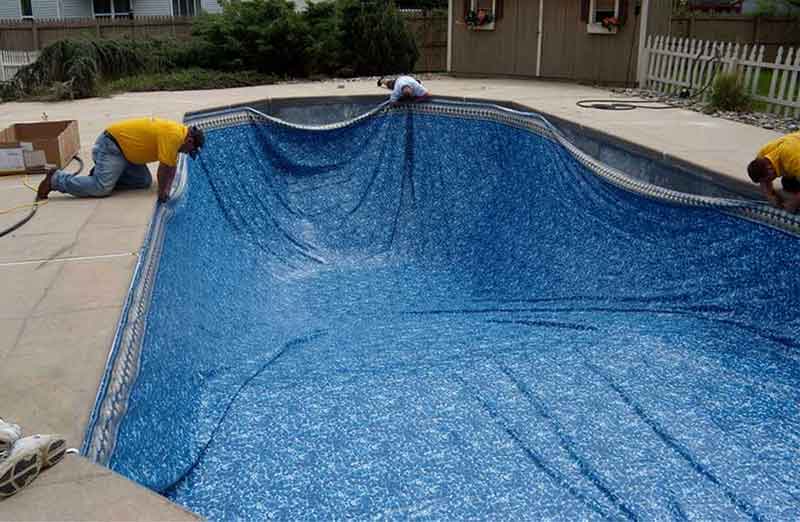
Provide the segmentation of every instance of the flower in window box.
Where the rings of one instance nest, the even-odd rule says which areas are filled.
[[[617,28],[621,27],[620,20],[616,17],[607,17],[602,19],[601,24],[605,29],[610,31]]]

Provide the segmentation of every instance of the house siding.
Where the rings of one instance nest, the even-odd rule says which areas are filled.
[[[170,16],[172,13],[171,9],[172,4],[172,0],[134,0],[134,15],[139,17],[148,16]]]
[[[201,0],[201,9],[206,12],[211,13],[221,13],[222,9],[217,0]]]
[[[59,18],[58,0],[32,0],[32,9],[34,18],[50,18],[54,19]]]
[[[62,18],[83,18],[92,17],[92,5],[91,0],[62,0]]]
[[[0,19],[17,19],[21,18],[21,6],[19,0],[4,0],[0,2]]]

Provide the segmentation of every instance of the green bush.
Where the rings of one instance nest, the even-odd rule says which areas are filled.
[[[196,50],[200,51],[199,62],[192,65],[221,70],[253,69],[260,72],[280,75],[301,76],[305,73],[306,53],[310,38],[307,25],[301,14],[295,11],[292,3],[285,0],[250,0],[246,2],[224,1],[222,15],[201,15],[194,24],[192,33]]]
[[[307,71],[309,75],[338,73],[343,66],[341,62],[341,56],[344,42],[339,22],[336,3],[330,0],[314,3],[309,3],[303,15],[307,25],[310,37],[308,46],[306,50],[307,61]]]
[[[712,107],[718,110],[733,111],[747,110],[751,107],[752,103],[751,97],[747,94],[735,73],[727,73],[718,75],[714,82],[712,89],[711,102]]]
[[[218,15],[204,15],[198,18],[193,28],[193,48],[196,52],[192,65],[222,70],[251,69],[266,73],[289,76],[302,76],[348,72],[352,74],[379,74],[411,71],[418,57],[418,51],[413,37],[392,0],[326,0],[309,4],[304,13],[297,13],[290,2],[283,0],[251,0],[247,2],[223,1],[223,13]]]
[[[414,39],[396,8],[392,0],[339,0],[339,10],[342,50],[341,60],[343,64],[350,67],[356,75],[364,75],[387,74],[412,71],[414,64],[420,55]]]
[[[47,46],[42,52],[36,62],[22,68],[5,88],[3,94],[3,99],[12,99],[38,93],[50,89],[56,94],[55,98],[81,98],[94,95],[99,82],[105,79],[112,79],[137,74],[144,71],[156,71],[169,65],[168,43],[156,41],[104,40],[63,40]]]

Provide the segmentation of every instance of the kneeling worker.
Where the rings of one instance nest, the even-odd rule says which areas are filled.
[[[57,170],[49,172],[38,188],[37,199],[47,199],[49,192],[53,190],[79,197],[102,197],[110,195],[114,189],[147,189],[153,182],[147,163],[158,161],[159,165],[157,173],[159,201],[167,201],[174,177],[179,153],[185,153],[195,158],[205,141],[203,131],[196,127],[188,127],[178,122],[150,117],[127,120],[111,125],[97,139],[92,150],[92,157],[95,165],[88,176],[80,176]]]
[[[389,100],[392,104],[401,101],[420,101],[429,97],[430,93],[421,83],[411,76],[399,76],[396,80],[382,78],[377,81],[378,87],[384,87],[392,91]]]
[[[781,137],[765,145],[759,152],[756,159],[748,165],[748,174],[752,181],[759,184],[764,195],[776,206],[795,213],[800,207],[800,132],[795,132]],[[785,197],[774,189],[772,183],[777,178],[781,178],[782,188],[789,195]]]

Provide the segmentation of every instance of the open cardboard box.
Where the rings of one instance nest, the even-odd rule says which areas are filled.
[[[0,175],[20,174],[41,171],[48,167],[63,168],[80,152],[80,141],[77,121],[73,120],[27,123],[18,123],[0,131]]]

